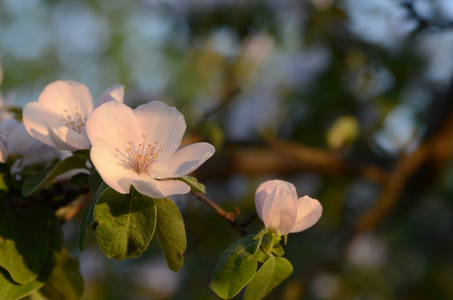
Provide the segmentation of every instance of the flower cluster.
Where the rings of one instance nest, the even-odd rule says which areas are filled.
[[[24,107],[23,114],[24,127],[31,136],[42,143],[59,150],[75,150],[89,149],[92,163],[104,181],[112,188],[123,195],[129,193],[131,185],[142,194],[154,198],[164,198],[171,195],[188,193],[191,189],[185,182],[175,179],[189,174],[214,154],[214,147],[207,143],[197,143],[178,150],[186,127],[183,115],[175,108],[158,101],[154,101],[140,106],[133,110],[123,103],[124,89],[121,85],[115,85],[104,92],[94,108],[91,94],[85,85],[72,81],[57,81],[46,86],[36,102],[29,103]],[[8,145],[7,140],[13,125],[8,123],[4,125],[4,135],[0,136],[0,147]]]

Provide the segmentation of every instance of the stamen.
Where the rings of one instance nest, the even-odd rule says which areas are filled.
[[[67,127],[79,133],[80,133],[84,130],[87,119],[87,117],[83,115],[79,111],[77,105],[75,108],[74,106],[75,112],[71,112],[66,109],[63,110],[61,116],[60,114],[60,119],[63,124]]]
[[[142,135],[143,139],[143,142],[138,144],[137,148],[134,147],[134,141],[129,141],[126,150],[128,154],[129,163],[130,167],[134,170],[139,174],[143,172],[146,172],[153,163],[158,161],[159,152],[163,152],[162,145],[156,150],[158,142],[155,142],[154,147],[151,143],[146,144],[146,135]],[[145,145],[147,146],[145,150]]]

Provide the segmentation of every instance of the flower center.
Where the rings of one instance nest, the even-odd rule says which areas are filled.
[[[133,140],[128,142],[128,147],[126,150],[128,154],[129,162],[130,167],[136,171],[139,174],[143,172],[146,172],[149,168],[154,162],[158,161],[158,156],[159,152],[163,152],[162,146],[158,146],[158,141],[153,145],[148,143],[146,145],[146,135],[142,135],[143,139],[143,142],[138,144],[138,147],[135,147]]]
[[[78,107],[76,106],[75,105],[75,110],[71,112],[70,113],[67,109],[63,110],[62,114],[60,115],[60,119],[65,125],[67,127],[79,133],[80,133],[84,130],[87,119],[87,117],[82,115],[79,111]]]

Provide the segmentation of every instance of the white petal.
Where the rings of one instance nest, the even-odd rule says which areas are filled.
[[[7,148],[11,153],[20,155],[24,157],[24,161],[31,163],[45,162],[50,161],[58,157],[58,152],[53,148],[45,144],[34,138],[27,132],[23,123],[16,127],[10,135],[7,142]]]
[[[47,125],[53,127],[60,127],[61,125],[60,117],[53,112],[47,107],[37,102],[33,102],[25,105],[23,112],[23,122],[28,133],[35,138],[44,143],[52,147],[55,147],[55,145],[52,141],[48,135]]]
[[[109,101],[98,108],[94,111],[88,120],[86,126],[87,134],[92,144],[94,144],[98,138],[107,142],[113,147],[127,155],[126,151],[129,142],[135,141],[137,142],[143,140],[140,125],[131,108],[121,102],[115,101]]]
[[[163,152],[159,153],[159,159],[163,160],[172,155],[178,148],[181,142],[181,140],[186,128],[186,124],[183,116],[175,107],[169,107],[161,101],[154,101],[143,105],[138,106],[134,111],[142,129],[143,134],[147,134],[147,141],[152,144],[158,141],[158,146],[162,146]]]
[[[123,164],[121,159],[115,151],[107,142],[99,138],[93,145],[91,149],[90,156],[93,163],[96,169],[106,184],[115,190],[120,193],[125,194],[129,193],[130,187],[130,181],[126,181],[123,179],[136,173],[129,169]]]
[[[81,134],[67,127],[61,127],[57,129],[48,126],[48,134],[51,140],[55,144],[55,148],[62,150],[67,150],[72,151],[84,149],[88,149],[90,147],[90,143],[88,139],[85,134]]]
[[[318,200],[310,198],[309,196],[305,196],[296,201],[297,209],[297,218],[295,223],[290,232],[299,232],[304,230],[314,225],[321,217],[323,208],[322,207]]]
[[[289,183],[279,180],[272,180],[261,184],[257,190],[255,197],[255,206],[256,204],[258,214],[265,224],[266,228],[274,231],[279,234],[284,235],[288,234],[293,227],[296,220],[297,213],[296,198],[293,197],[292,190],[288,188]]]
[[[72,112],[76,110],[84,117],[90,115],[93,109],[93,103],[91,95],[88,89],[85,85],[72,81],[55,81],[44,88],[38,99],[39,103],[47,107],[58,116],[66,110]]]
[[[160,160],[151,166],[150,173],[156,178],[162,179],[165,178],[176,178],[184,176],[192,172],[213,155],[215,151],[214,147],[208,143],[196,143],[185,147],[177,151],[171,156],[164,160]]]
[[[102,94],[97,103],[96,108],[107,102],[112,100],[116,101],[123,102],[124,96],[124,86],[120,85],[121,84],[116,84],[108,89]]]
[[[140,193],[149,197],[157,199],[162,198],[168,197],[172,195],[186,194],[190,191],[190,187],[186,184],[181,181],[175,180],[157,180],[152,178],[149,174],[145,173],[141,173],[139,174],[135,174],[127,177],[125,180],[129,181]]]
[[[0,161],[1,163],[5,163],[8,157],[9,153],[6,148],[7,147],[4,147],[1,143],[0,145]]]

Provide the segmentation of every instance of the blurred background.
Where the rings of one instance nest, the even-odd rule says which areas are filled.
[[[264,225],[254,217],[254,192],[262,181],[278,178],[294,183],[300,196],[307,194],[320,200],[324,208],[323,216],[315,226],[301,233],[289,235],[285,255],[295,267],[292,276],[269,295],[267,299],[453,299],[453,163],[451,159],[453,139],[453,1],[445,0],[256,0],[174,0],[110,1],[0,0],[0,57],[3,68],[2,95],[13,95],[16,106],[35,100],[47,84],[58,79],[78,81],[88,86],[95,100],[111,85],[119,83],[126,87],[125,102],[131,106],[158,99],[178,108],[185,116],[188,126],[185,143],[204,140],[216,145],[216,154],[194,174],[207,188],[207,196],[228,211],[240,208],[237,223],[251,221],[244,229],[249,233],[257,233]],[[176,274],[168,270],[158,245],[154,239],[142,258],[126,261],[109,260],[99,249],[93,235],[85,252],[80,252],[75,245],[80,215],[63,225],[70,254],[79,258],[86,285],[84,299],[219,299],[208,287],[212,272],[222,252],[241,235],[191,194],[174,198],[186,222],[188,245],[182,270]]]

